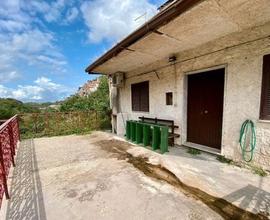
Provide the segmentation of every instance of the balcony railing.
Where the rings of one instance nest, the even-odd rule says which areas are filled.
[[[10,198],[8,190],[7,179],[11,165],[15,166],[15,161],[14,159],[17,145],[20,139],[19,127],[18,118],[16,114],[15,116],[5,121],[1,120],[0,123],[0,208],[2,203],[4,193],[5,195],[8,200]]]

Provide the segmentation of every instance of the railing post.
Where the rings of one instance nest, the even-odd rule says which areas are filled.
[[[9,137],[10,147],[11,155],[12,163],[13,167],[15,167],[15,163],[14,159],[15,151],[14,139],[13,134],[14,136],[13,131],[12,125],[13,124],[9,123],[8,128]]]
[[[16,120],[15,118],[16,123],[16,127],[18,134],[18,140],[21,141],[20,129],[19,122],[19,118],[20,120],[19,116],[16,116]],[[16,142],[16,144],[17,144],[17,143]],[[16,146],[15,145],[15,147],[16,147]]]
[[[3,157],[2,144],[0,139],[0,162],[2,173],[3,182],[5,195],[6,197],[6,199],[10,199],[10,198],[7,185],[6,170],[5,172],[4,159]]]

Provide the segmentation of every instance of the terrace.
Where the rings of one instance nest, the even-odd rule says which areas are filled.
[[[3,123],[0,130],[1,146],[1,198],[5,195],[6,199],[3,199],[0,214],[0,219],[73,219],[178,219],[207,219],[268,219],[270,208],[270,178],[256,175],[249,170],[219,162],[213,156],[203,153],[199,155],[191,155],[183,148],[174,147],[167,153],[162,155],[141,146],[130,143],[108,132],[98,131],[101,127],[97,123],[83,135],[54,136],[52,124],[45,125],[36,119],[46,117],[38,115],[34,116],[26,115],[20,125],[25,139],[20,141],[18,120],[16,116]],[[81,125],[84,120],[76,112],[77,117],[73,120],[51,114],[46,116],[48,122],[51,117],[58,117],[57,126],[68,129],[67,135],[78,131],[78,127],[74,127],[70,125]],[[26,132],[26,118],[36,122],[31,124],[32,128]],[[8,172],[15,155],[15,167]],[[94,118],[99,118],[94,114],[91,123],[95,123]],[[53,136],[48,137],[34,138],[38,136]],[[29,131],[34,132],[30,138]],[[71,123],[63,125],[64,121]]]

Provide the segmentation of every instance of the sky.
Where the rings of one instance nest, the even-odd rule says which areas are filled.
[[[97,77],[84,72],[85,68],[114,45],[157,13],[157,8],[166,0],[0,0],[0,98],[14,98],[26,102],[43,102],[61,100],[73,94],[77,91],[78,87],[83,85],[86,81]]]

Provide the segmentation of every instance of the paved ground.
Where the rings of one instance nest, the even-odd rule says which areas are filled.
[[[168,219],[221,219],[221,217],[201,202],[186,196],[167,183],[148,177],[123,158],[116,157],[114,153],[106,150],[106,143],[101,141],[107,140],[112,138],[110,135],[102,133],[95,133],[91,135],[81,136],[71,136],[46,138],[24,141],[21,145],[17,157],[17,165],[12,178],[11,196],[12,198],[7,205],[6,219],[19,220],[24,219],[28,220],[35,219],[62,220],[92,219],[96,220],[103,219],[159,219],[163,220]],[[108,147],[110,142],[107,142]]]
[[[0,219],[22,220],[51,219],[75,220],[80,219],[123,219],[127,220],[132,219],[138,220],[149,219],[223,219],[237,219],[241,215],[245,219],[267,219],[263,216],[246,213],[244,209],[250,210],[254,213],[262,212],[267,214],[270,208],[269,177],[261,178],[245,170],[217,162],[214,158],[203,154],[198,156],[189,155],[182,148],[171,148],[169,154],[161,155],[143,148],[128,144],[109,134],[100,132],[96,132],[90,135],[80,136],[69,136],[37,139],[24,141],[19,148],[17,156],[17,165],[11,178],[11,200],[3,205],[0,215]],[[238,206],[231,205],[231,201]]]

